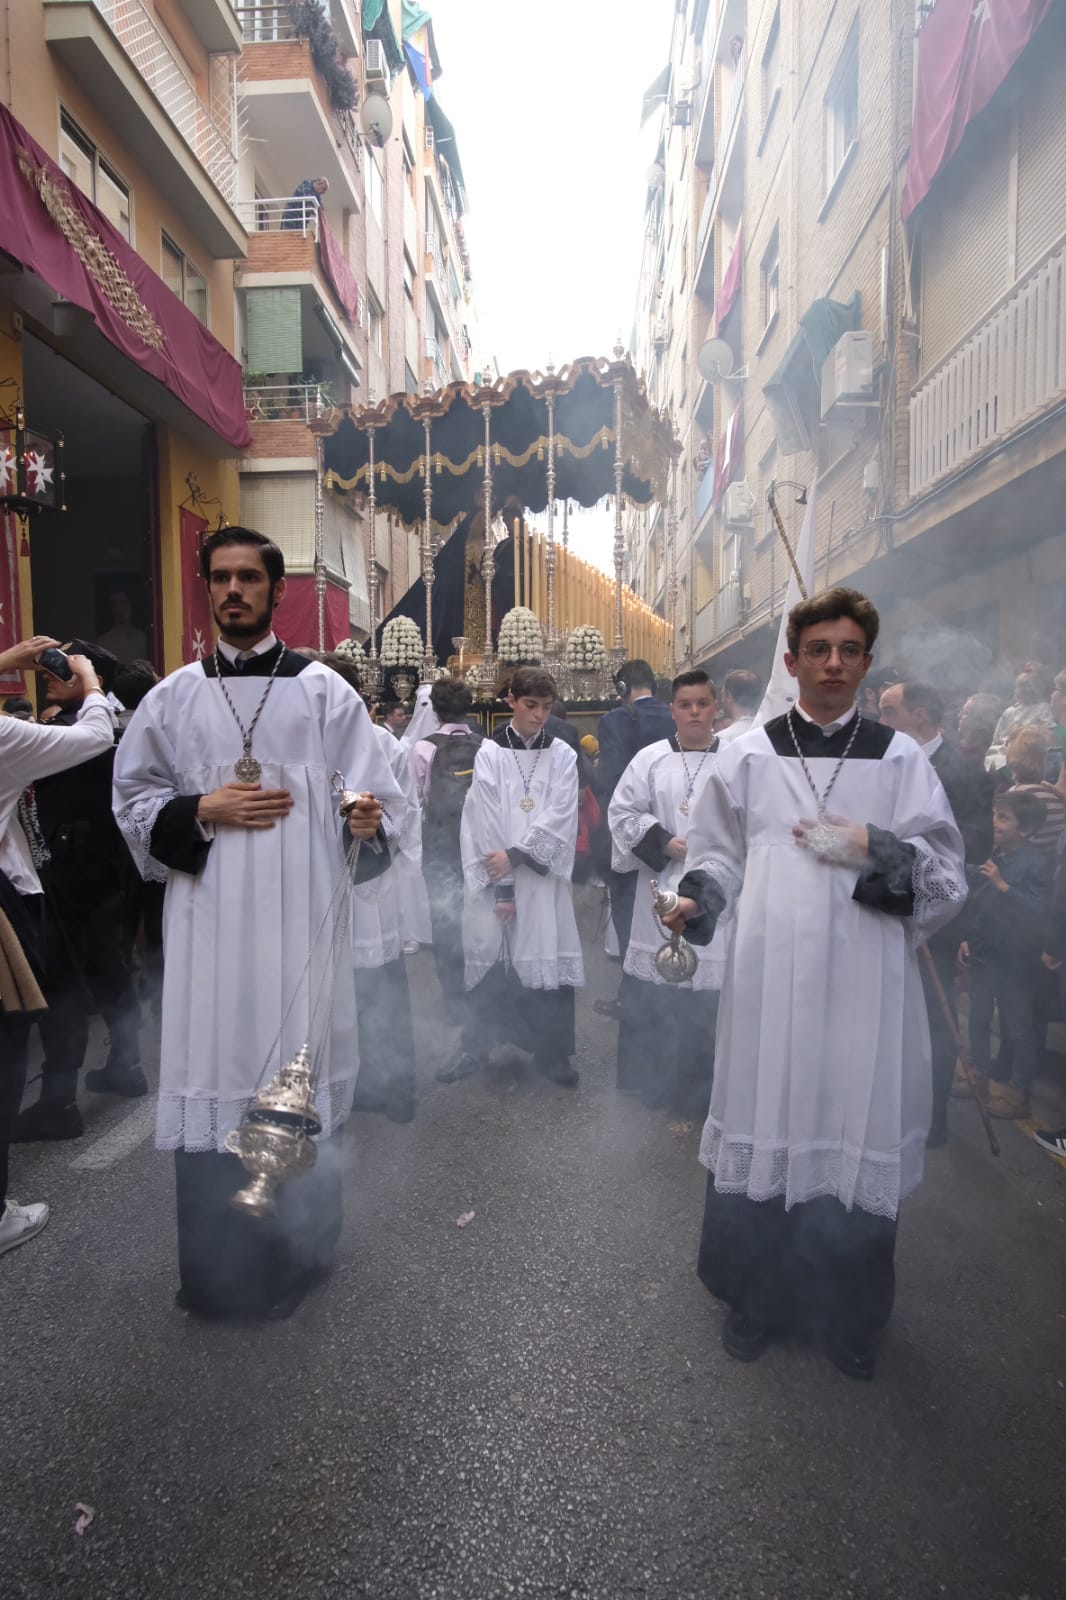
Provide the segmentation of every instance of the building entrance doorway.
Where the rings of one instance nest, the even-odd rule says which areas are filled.
[[[64,640],[75,638],[99,642],[121,659],[147,658],[161,669],[161,647],[154,600],[158,548],[154,425],[146,418],[33,335],[23,335],[23,383],[26,413],[32,427],[50,435],[62,432],[65,442],[66,512],[44,509],[28,523],[34,630]]]

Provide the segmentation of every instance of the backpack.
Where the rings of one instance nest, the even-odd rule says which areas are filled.
[[[433,744],[436,752],[432,766],[430,783],[423,820],[423,854],[427,862],[442,861],[452,864],[458,862],[460,853],[460,825],[464,803],[472,781],[475,758],[483,739],[481,734],[472,730],[462,734],[432,734],[424,741]]]

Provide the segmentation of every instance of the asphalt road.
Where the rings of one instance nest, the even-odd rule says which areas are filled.
[[[5,1600],[200,1600],[203,1595],[391,1600],[617,1600],[634,1595],[675,1600],[1060,1599],[1066,1592],[1066,1171],[1010,1127],[1000,1162],[987,1155],[972,1106],[955,1107],[953,1142],[931,1155],[925,1188],[905,1207],[897,1256],[899,1296],[873,1385],[850,1383],[814,1348],[778,1345],[752,1367],[731,1362],[719,1344],[722,1312],[693,1275],[703,1187],[695,1130],[619,1098],[613,1087],[614,1026],[593,1015],[590,999],[613,990],[614,974],[596,955],[578,1013],[582,1086],[572,1094],[519,1071],[443,1088],[432,1078],[454,1035],[440,1023],[430,960],[422,953],[411,962],[421,1044],[419,1117],[407,1128],[359,1118],[348,1151],[346,1228],[337,1271],[289,1322],[256,1328],[205,1325],[176,1310],[171,1161],[151,1148],[150,1109],[85,1097],[90,1125],[82,1141],[16,1151],[15,1196],[51,1201],[53,1220],[38,1240],[0,1260],[0,1595]],[[78,1501],[96,1512],[84,1534],[73,1532]]]

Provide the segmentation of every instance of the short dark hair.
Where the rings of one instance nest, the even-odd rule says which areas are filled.
[[[200,559],[201,574],[205,580],[209,579],[213,553],[220,548],[244,545],[258,548],[272,587],[285,577],[285,566],[283,552],[271,539],[255,530],[237,525],[230,525],[217,530],[205,539],[201,548]]]
[[[821,592],[795,605],[788,614],[787,639],[789,652],[794,655],[798,652],[801,634],[805,629],[818,623],[835,621],[845,618],[852,620],[864,630],[866,653],[871,651],[879,633],[880,621],[877,610],[866,596],[850,588],[834,587]]]
[[[758,705],[763,691],[762,681],[754,672],[744,669],[734,669],[726,674],[723,683],[723,691],[731,696],[735,704],[745,710],[754,712]]]
[[[1018,823],[1019,829],[1028,836],[1037,831],[1047,820],[1046,808],[1041,798],[1023,789],[1009,789],[996,794],[993,803],[993,810],[998,808],[1013,813]]]
[[[159,680],[152,663],[146,659],[140,658],[123,663],[116,671],[112,686],[112,692],[125,708],[130,711],[135,710]]]
[[[938,727],[943,724],[945,713],[944,700],[940,693],[930,684],[915,680],[903,680],[901,684],[903,705],[908,711],[913,712],[922,709],[926,711],[930,718]]]
[[[473,693],[462,678],[446,676],[435,681],[431,687],[430,702],[433,710],[442,722],[464,717],[473,705]]]
[[[320,652],[312,653],[308,650],[309,655],[338,674],[357,694],[362,694],[362,682],[358,666],[348,654],[336,651]]]
[[[518,666],[512,675],[509,692],[516,700],[525,697],[558,699],[558,691],[555,680],[549,672],[538,666]]]
[[[717,690],[714,682],[708,674],[702,669],[692,669],[679,674],[672,680],[671,689],[671,699],[675,698],[680,690],[687,687],[709,687],[712,697],[717,698]]]
[[[10,695],[3,700],[1,709],[5,714],[24,720],[32,720],[34,715],[32,703],[25,696],[17,695]]]
[[[656,681],[655,674],[647,661],[637,658],[623,663],[614,676],[615,683],[622,695],[626,696],[635,689],[647,689],[654,692]]]

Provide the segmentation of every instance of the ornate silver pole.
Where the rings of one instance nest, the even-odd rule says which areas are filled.
[[[615,630],[613,656],[616,670],[624,662],[626,654],[623,632],[623,571],[625,551],[623,525],[623,484],[624,459],[622,435],[623,392],[624,378],[620,370],[614,377],[615,458],[614,463],[615,504],[614,564],[615,572]],[[614,347],[615,362],[620,365],[625,353],[620,341]]]
[[[436,661],[433,645],[432,620],[432,591],[434,582],[432,520],[432,478],[431,421],[428,415],[423,420],[425,445],[424,450],[424,513],[421,555],[426,607],[425,650],[422,665],[421,682],[433,682],[436,676]]]
[[[677,561],[677,519],[676,506],[677,452],[675,448],[671,453],[667,531],[668,557],[667,620],[671,632],[670,645],[670,658],[675,670],[677,666],[676,632],[676,620],[678,592]]]
[[[326,571],[324,551],[324,496],[323,473],[324,440],[319,434],[316,438],[316,468],[314,514],[314,575],[317,609],[317,646],[320,651],[326,650],[325,612],[326,608]]]
[[[568,517],[569,505],[568,500],[564,500],[563,505],[563,517],[562,542],[564,550],[568,550]]]
[[[487,402],[482,405],[484,424],[484,468],[483,491],[484,541],[482,570],[485,592],[485,635],[483,645],[483,670],[482,675],[486,679],[492,675],[494,655],[492,631],[492,587],[495,569],[494,538],[492,526],[491,412],[491,407]]]
[[[546,397],[548,420],[548,449],[546,473],[547,499],[547,538],[546,561],[547,611],[547,656],[551,668],[557,667],[558,643],[555,622],[554,580],[555,564],[555,546],[554,531],[556,471],[555,466],[555,424],[554,417],[555,395],[550,389]],[[554,368],[550,361],[547,368],[549,379],[553,378]]]
[[[370,634],[367,666],[364,672],[364,686],[371,695],[379,694],[381,687],[381,674],[377,638],[379,622],[379,582],[377,570],[375,457],[375,430],[372,426],[368,431],[368,447],[369,453],[368,470],[369,478],[368,501],[369,520],[368,551],[368,582],[370,625]]]

